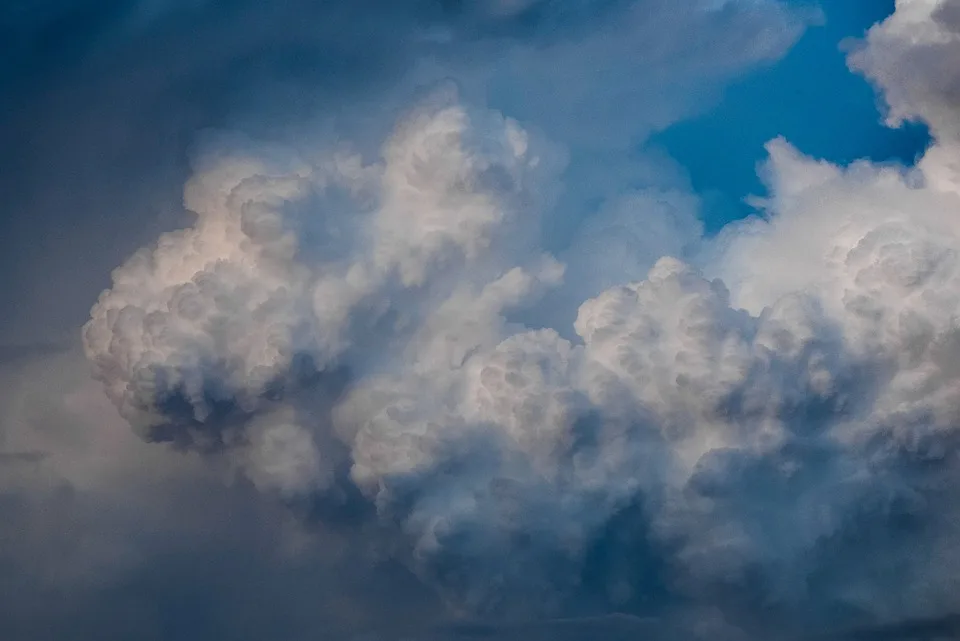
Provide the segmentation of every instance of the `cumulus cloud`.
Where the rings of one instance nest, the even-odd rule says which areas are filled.
[[[805,157],[783,140],[770,142],[762,216],[729,227],[716,239],[702,239],[693,198],[674,191],[638,190],[612,201],[558,261],[542,250],[542,220],[557,204],[566,154],[495,110],[466,106],[470,91],[433,93],[402,118],[374,156],[354,152],[253,154],[217,146],[187,185],[186,205],[198,215],[195,226],[165,236],[118,269],[85,328],[85,349],[122,414],[149,437],[241,461],[245,473],[266,491],[321,497],[332,488],[355,487],[396,546],[393,554],[458,612],[510,619],[577,612],[642,611],[645,600],[717,609],[724,637],[739,629],[760,635],[772,622],[790,632],[900,617],[942,615],[955,609],[955,503],[948,492],[956,472],[957,370],[954,366],[959,193],[944,150],[954,143],[940,112],[948,98],[913,76],[906,87],[884,72],[925,45],[901,35],[904,23],[924,33],[943,28],[947,9],[906,1],[851,59],[885,89],[894,116],[926,118],[940,137],[917,167],[835,166]],[[622,559],[657,558],[645,573],[605,569],[592,578],[589,563],[623,530]],[[547,295],[585,296],[572,327],[558,325]]]
[[[237,551],[273,551],[245,571],[298,587],[310,568],[330,579],[310,592],[339,605],[276,638],[303,638],[313,624],[334,634],[382,633],[413,612],[415,635],[461,638],[479,630],[432,626],[449,617],[484,619],[490,638],[580,638],[582,621],[600,621],[590,634],[737,639],[802,634],[860,624],[955,613],[957,420],[960,398],[957,326],[960,192],[954,98],[945,65],[955,48],[954,2],[907,0],[851,55],[850,64],[877,84],[890,107],[890,124],[914,118],[929,124],[937,139],[916,166],[834,165],[806,157],[783,139],[770,142],[760,214],[704,239],[696,197],[659,171],[655,180],[624,152],[652,130],[696,109],[695,90],[783,52],[800,28],[794,15],[775,3],[698,2],[682,13],[666,2],[576,2],[569,8],[543,1],[448,3],[444,12],[399,5],[390,10],[398,30],[342,7],[343,23],[397,47],[397,79],[349,95],[357,109],[330,109],[292,136],[209,135],[197,146],[183,198],[193,223],[161,236],[118,267],[83,329],[83,351],[103,386],[65,395],[68,411],[49,425],[84,419],[75,431],[26,430],[17,405],[3,432],[3,469],[14,511],[10,558],[43,596],[54,586],[95,578],[106,595],[129,580],[149,595],[157,578],[135,579],[168,549],[138,536],[145,528],[177,543],[176,527],[211,528],[210,546],[226,535]],[[95,541],[54,568],[36,559],[60,543],[33,539],[55,501],[67,502],[80,533],[102,516],[94,503],[109,500],[117,541]],[[133,28],[175,39],[183,7],[135,5]],[[600,191],[604,202],[568,244],[554,228]],[[186,495],[196,497],[194,520],[165,517]],[[209,628],[251,638],[271,622],[243,629],[218,620]],[[232,584],[236,567],[224,562],[210,588]],[[589,165],[612,158],[606,182],[594,182]],[[61,440],[92,432],[94,445],[82,452]],[[356,33],[323,35],[350,52]],[[704,55],[682,56],[691,36],[704,42]],[[57,360],[34,377],[43,381],[64,369]],[[173,444],[164,449],[129,438],[126,423],[144,440]],[[251,21],[257,10],[242,4],[234,19]],[[234,28],[211,22],[218,43]],[[139,526],[135,505],[156,506]],[[233,502],[241,514],[207,514]],[[35,411],[30,390],[12,395]],[[276,36],[271,23],[258,32],[268,44]],[[300,602],[279,609],[304,618]],[[170,582],[195,576],[176,568]],[[239,587],[228,598],[253,599]]]

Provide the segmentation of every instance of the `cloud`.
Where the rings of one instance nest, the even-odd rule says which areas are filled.
[[[586,291],[609,284],[575,270],[589,264],[599,242],[588,233],[567,252],[570,270],[539,249],[541,218],[554,205],[565,154],[494,110],[469,107],[448,88],[428,97],[397,124],[377,155],[261,153],[259,158],[223,146],[199,164],[185,200],[198,217],[196,226],[168,235],[118,269],[85,328],[85,349],[122,413],[149,437],[243,461],[243,471],[263,488],[290,497],[355,486],[397,548],[394,554],[455,611],[506,620],[578,612],[643,611],[643,600],[715,608],[737,629],[761,635],[773,622],[790,634],[870,620],[950,613],[956,551],[949,487],[955,468],[954,278],[960,237],[951,217],[959,203],[933,148],[916,168],[880,167],[861,162],[845,169],[806,158],[784,141],[771,142],[765,216],[730,227],[717,241],[698,241],[694,201],[670,192],[625,195],[622,206],[659,232],[648,251],[707,256],[701,270],[676,257],[660,257],[643,279],[610,286],[581,304],[573,329],[523,325],[520,316],[550,320],[540,296],[552,290]],[[660,559],[649,574],[625,576],[608,567],[589,580],[589,561],[621,528],[631,532],[619,554]],[[628,279],[643,268],[612,260],[602,277],[622,269]],[[599,229],[633,222],[614,207]]]
[[[798,33],[794,15],[773,3],[699,3],[682,14],[659,2],[576,2],[568,12],[545,0],[519,3],[453,3],[437,13],[402,4],[368,23],[349,7],[324,40],[296,30],[283,42],[336,43],[374,69],[385,51],[360,51],[358,33],[396,47],[396,82],[359,75],[333,92],[344,101],[284,135],[263,124],[245,136],[212,133],[196,144],[183,201],[193,222],[136,252],[115,270],[83,330],[83,349],[110,403],[93,387],[64,392],[71,369],[54,355],[26,375],[5,424],[0,470],[10,475],[9,561],[32,589],[10,602],[35,604],[53,590],[96,585],[91,601],[67,600],[53,621],[74,621],[129,585],[133,610],[158,602],[146,620],[117,620],[121,634],[303,638],[319,628],[333,636],[391,634],[390,626],[406,618],[410,635],[570,638],[653,629],[664,638],[772,638],[955,613],[956,540],[957,298],[960,196],[949,77],[929,75],[925,57],[952,52],[952,4],[912,0],[872,31],[850,61],[882,89],[894,124],[907,117],[927,121],[937,139],[916,166],[834,165],[806,157],[784,140],[771,141],[759,215],[704,239],[696,201],[671,171],[647,171],[626,152],[651,130],[692,112],[715,84],[748,65],[776,58]],[[107,528],[117,540],[89,536],[56,564],[41,559],[61,544],[51,511],[82,533]],[[569,243],[553,227],[598,191],[604,202]],[[177,41],[178,8],[135,27]],[[273,594],[249,622],[221,614]],[[598,186],[584,166],[614,158]],[[233,22],[210,21],[217,44],[234,32]],[[276,111],[251,107],[236,123],[260,121]],[[181,602],[167,600],[192,580],[200,586]],[[243,25],[259,12],[243,4],[233,18]],[[692,36],[705,43],[702,55],[683,55]],[[252,42],[274,43],[271,24]],[[207,562],[215,570],[200,581],[195,568]],[[30,614],[16,620],[30,638]],[[657,86],[676,89],[643,101]]]
[[[4,319],[5,331],[31,343],[71,335],[114,266],[162,232],[191,224],[177,193],[191,172],[188,159],[202,129],[236,128],[257,138],[326,142],[345,137],[372,154],[423,87],[453,76],[471,103],[487,105],[547,131],[553,140],[591,149],[578,155],[576,171],[596,174],[579,192],[569,189],[558,239],[564,242],[591,206],[584,202],[650,180],[647,169],[619,153],[641,142],[648,133],[710,104],[726,81],[754,66],[776,60],[802,32],[804,17],[768,1],[739,8],[698,1],[680,13],[661,0],[563,3],[429,2],[341,2],[285,1],[268,11],[257,2],[72,2],[34,3],[31,10],[4,9],[0,38],[0,94],[5,104],[0,121],[0,189],[11,215],[4,217],[3,237],[30,234],[34,241],[8,248],[1,259],[4,270],[31,275],[4,283],[5,295],[23,301]],[[692,56],[684,42],[702,42]],[[109,226],[109,238],[98,231]]]
[[[264,491],[295,499],[353,490],[395,547],[393,554],[455,611],[506,620],[579,612],[644,611],[643,601],[714,608],[744,633],[763,634],[773,622],[788,633],[904,617],[950,614],[957,556],[950,488],[955,471],[956,368],[951,366],[959,231],[952,221],[960,202],[941,152],[953,140],[938,128],[939,95],[883,79],[878,61],[899,51],[885,40],[917,5],[906,2],[851,59],[878,79],[896,113],[930,119],[940,140],[914,169],[861,163],[844,169],[804,157],[783,140],[770,143],[764,216],[731,226],[717,240],[700,241],[694,201],[678,192],[627,192],[566,252],[567,268],[540,248],[543,217],[557,206],[566,153],[496,110],[468,106],[471,86],[431,93],[400,120],[375,155],[341,146],[319,153],[216,141],[197,163],[184,202],[198,217],[193,227],[166,235],[118,269],[85,328],[85,349],[120,413],[145,435],[232,462]],[[610,545],[621,529],[629,533],[618,554],[659,559],[647,573],[630,576],[609,566],[590,578],[590,559]],[[555,326],[543,294],[563,290],[586,295],[572,328]],[[624,225],[655,233],[646,249],[631,242]],[[626,244],[625,259],[606,251],[605,235]]]
[[[216,464],[145,443],[134,436],[97,383],[88,377],[86,360],[77,348],[46,355],[25,357],[6,363],[0,371],[3,411],[0,415],[0,552],[3,635],[9,639],[126,639],[204,639],[213,634],[239,639],[283,639],[352,638],[356,635],[424,628],[442,614],[431,595],[405,571],[392,565],[369,538],[359,546],[356,526],[344,518],[318,525],[256,491],[249,483],[231,479],[230,463]]]
[[[895,126],[906,120],[919,120],[929,125],[942,142],[960,135],[955,124],[956,109],[960,101],[960,80],[954,63],[960,55],[960,22],[957,6],[952,0],[898,0],[896,13],[889,19],[871,29],[863,45],[850,56],[850,66],[870,77],[882,92],[889,109],[888,122]]]

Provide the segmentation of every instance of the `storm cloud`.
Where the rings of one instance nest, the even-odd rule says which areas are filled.
[[[96,231],[137,246],[143,229],[111,225],[183,177],[183,202],[153,220],[167,230],[119,263],[82,329],[82,349],[97,382],[85,380],[76,350],[11,361],[1,463],[10,528],[3,530],[14,638],[62,638],[68,628],[98,638],[627,638],[794,639],[916,620],[949,621],[957,607],[957,463],[960,164],[950,60],[960,57],[958,23],[951,1],[905,0],[850,53],[850,68],[876,84],[893,126],[910,119],[927,124],[935,140],[913,167],[861,161],[844,167],[807,157],[783,138],[769,142],[757,215],[705,237],[700,203],[676,168],[641,147],[647,135],[703,108],[730,77],[783,55],[814,14],[776,3],[620,1],[541,2],[282,3],[276,11],[245,3],[119,4],[89,14],[89,37],[30,59],[53,70],[99,140],[105,120],[130,130],[128,153],[153,154],[169,170],[145,187],[103,187],[114,161],[80,162],[82,207],[109,207]],[[32,126],[66,150],[65,167],[100,149],[39,124],[64,108],[12,66],[1,81],[19,90],[4,134],[47,163]],[[11,16],[11,51],[25,51],[57,23],[41,13]],[[140,133],[141,102],[154,105],[158,125],[185,138],[172,143]],[[24,207],[55,207],[73,189],[42,196],[21,185]],[[39,613],[56,593],[68,593],[41,630]],[[17,171],[37,181],[28,157]]]

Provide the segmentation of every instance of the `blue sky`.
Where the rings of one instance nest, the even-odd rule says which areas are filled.
[[[746,196],[762,194],[764,189],[757,173],[757,165],[765,158],[764,143],[782,135],[807,154],[845,165],[860,158],[911,163],[930,141],[925,125],[916,123],[895,130],[883,125],[879,96],[868,80],[848,70],[845,51],[850,39],[861,39],[868,28],[893,13],[894,0],[840,0],[821,4],[824,24],[810,28],[784,58],[768,69],[759,70],[727,87],[719,104],[701,116],[678,123],[654,136],[649,144],[661,147],[687,169],[693,188],[706,198],[705,222],[709,230],[716,230],[731,220],[748,215],[754,211],[741,200]]]

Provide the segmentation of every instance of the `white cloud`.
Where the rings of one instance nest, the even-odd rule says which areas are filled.
[[[768,216],[729,229],[705,269],[724,278],[710,281],[678,258],[662,257],[644,279],[610,287],[582,304],[570,341],[551,329],[528,328],[516,320],[551,288],[585,291],[598,285],[596,276],[578,272],[605,250],[594,235],[570,251],[572,270],[541,252],[536,230],[561,164],[551,149],[499,114],[468,108],[446,95],[428,99],[387,138],[380,159],[298,160],[271,166],[228,154],[201,166],[187,193],[199,217],[196,227],[166,237],[116,272],[116,287],[104,294],[86,331],[88,353],[128,417],[184,444],[219,443],[258,485],[291,496],[336,488],[343,447],[353,480],[400,543],[400,557],[458,608],[503,614],[560,611],[576,593],[589,548],[626,504],[642,499],[654,546],[670,551],[666,589],[712,604],[725,589],[749,601],[765,595],[787,616],[819,603],[903,615],[940,613],[952,584],[894,535],[870,548],[882,561],[861,558],[845,541],[878,528],[896,533],[898,519],[912,522],[948,566],[955,554],[930,487],[950,478],[957,374],[948,364],[954,341],[955,265],[960,236],[950,219],[960,200],[925,179],[932,160],[910,170],[861,164],[844,169],[805,158],[783,141],[770,144]],[[626,265],[611,256],[601,278],[623,269],[628,278],[661,250],[683,253],[697,243],[693,201],[681,194],[646,192],[630,197],[602,223],[631,248],[622,225],[648,225],[660,235]],[[353,226],[332,254],[311,251],[296,235],[317,239],[348,215]],[[897,567],[903,590],[893,604],[886,586],[867,577]],[[353,205],[334,207],[325,194],[338,184],[354,195]],[[862,565],[830,562],[843,553],[854,555]]]
[[[917,166],[834,165],[806,157],[784,140],[772,141],[764,174],[770,191],[759,215],[704,241],[695,198],[675,185],[632,184],[626,162],[609,167],[614,188],[560,261],[543,248],[557,215],[578,198],[578,163],[617,155],[651,130],[695,109],[691,85],[776,56],[796,34],[787,13],[774,4],[699,4],[681,15],[667,2],[635,3],[621,13],[601,14],[590,30],[568,23],[553,2],[487,5],[448,26],[450,39],[431,44],[435,58],[403,79],[462,74],[459,93],[444,87],[418,101],[390,132],[380,132],[407,88],[332,122],[336,126],[290,148],[214,138],[197,162],[184,199],[197,218],[193,226],[164,236],[117,269],[84,331],[85,350],[122,415],[150,439],[168,440],[237,469],[267,495],[334,514],[331,529],[353,508],[364,525],[346,532],[380,542],[456,611],[518,617],[565,613],[580,602],[602,611],[663,597],[671,605],[710,609],[749,631],[762,604],[788,632],[836,624],[841,610],[860,620],[942,615],[956,610],[957,420],[959,413],[960,197],[951,77],[926,59],[948,60],[955,48],[953,4],[905,1],[850,59],[884,90],[893,124],[910,117],[928,122],[937,139]],[[655,570],[590,578],[589,559],[619,535],[625,564],[645,554],[658,558]],[[681,56],[691,35],[704,35],[703,55]],[[555,310],[572,300],[580,307],[573,326]],[[645,98],[651,87],[676,87],[676,94]],[[538,10],[528,41],[516,36]],[[738,28],[715,29],[717,16],[729,18]],[[16,451],[42,451],[26,441]]]
[[[897,0],[897,8],[893,16],[871,29],[863,46],[850,57],[850,66],[872,79],[882,91],[889,109],[888,122],[895,126],[906,120],[920,120],[931,126],[943,143],[960,136],[960,129],[956,124],[956,113],[960,100],[960,74],[957,70],[957,61],[960,57],[960,21],[955,0]]]

